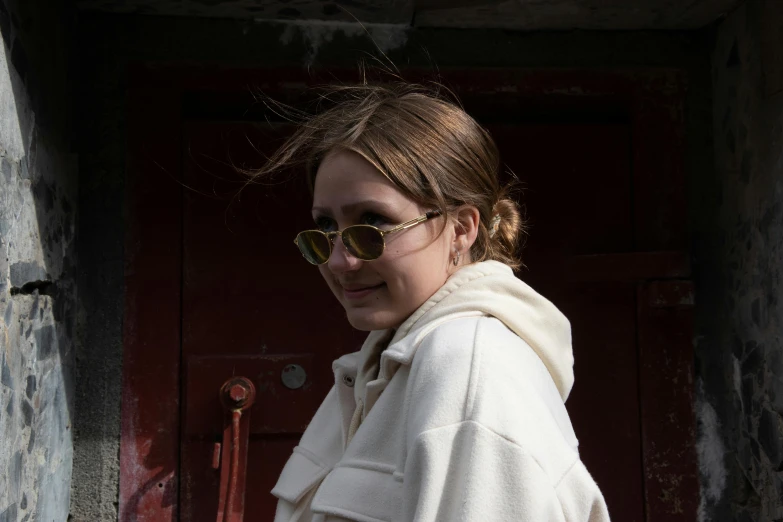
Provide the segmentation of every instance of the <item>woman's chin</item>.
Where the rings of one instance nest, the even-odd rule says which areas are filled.
[[[360,308],[356,309],[346,309],[347,317],[349,322],[353,328],[362,331],[384,330],[390,328],[398,326],[401,321],[396,318],[394,314],[388,311],[380,310],[372,310],[365,308]]]

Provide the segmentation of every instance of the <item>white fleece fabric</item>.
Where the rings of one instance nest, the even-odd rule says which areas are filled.
[[[283,470],[272,493],[279,498],[275,522],[395,521],[416,522],[444,521],[601,522],[610,520],[603,496],[579,458],[576,439],[564,404],[573,384],[570,324],[555,306],[515,277],[507,266],[493,261],[471,264],[459,270],[396,331],[371,332],[361,351],[341,357],[333,365],[336,383],[320,407]],[[391,339],[376,365],[380,345]]]

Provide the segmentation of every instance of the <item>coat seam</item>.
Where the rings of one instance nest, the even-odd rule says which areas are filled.
[[[414,441],[414,445],[423,437],[431,433],[450,428],[459,427],[466,425],[474,425],[481,430],[484,430],[517,448],[523,453],[531,458],[542,472],[547,476],[549,475],[536,457],[517,442],[497,432],[491,428],[476,420],[464,420],[464,421],[452,423],[426,430],[418,434]],[[564,474],[560,477],[556,483],[559,484],[560,482],[574,466],[579,459],[578,456],[573,463],[569,466]],[[553,483],[549,483],[553,490],[556,489]],[[470,458],[472,463],[473,457]]]
[[[315,453],[302,445],[299,445],[294,448],[293,453],[299,454],[313,463],[313,464],[322,469],[330,469],[320,459]]]
[[[311,510],[315,513],[331,516],[343,517],[349,520],[357,520],[360,522],[389,522],[388,520],[376,518],[353,510],[331,506],[327,504],[323,504],[319,505],[313,504]],[[359,518],[353,518],[355,517],[361,517]]]
[[[463,480],[462,502],[460,508],[460,519],[464,520],[465,513],[467,505],[467,499],[470,498],[470,490],[473,485],[471,480]],[[468,470],[473,470],[473,466],[476,458],[477,451],[470,451],[470,459],[468,465]],[[475,423],[480,427],[480,423]],[[473,421],[467,421],[470,422],[475,422]]]
[[[577,456],[571,464],[561,475],[555,483],[554,487],[556,490],[565,478],[577,464],[580,460],[579,456]]]
[[[480,321],[474,322],[474,332],[470,366],[470,371],[465,406],[465,410],[463,413],[463,420],[467,420],[472,418],[475,404],[479,379],[481,372],[481,368],[480,346],[477,339]]]
[[[491,428],[478,421],[470,419],[459,421],[431,428],[423,431],[418,434],[414,440],[414,442],[418,441],[419,439],[432,433],[451,428],[459,427],[463,425],[474,425],[481,429],[485,430],[511,444],[517,447],[526,454],[529,454],[522,445],[512,439],[500,434]]]

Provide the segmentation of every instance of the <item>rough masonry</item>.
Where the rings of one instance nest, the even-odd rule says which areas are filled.
[[[64,56],[48,47],[58,35],[44,19],[35,15],[40,3],[8,1],[0,2],[0,31],[3,40],[0,50],[0,442],[0,522],[65,521],[68,517],[73,446],[71,433],[73,413],[73,342],[76,322],[75,245],[77,191],[75,161],[66,142],[64,125],[67,90],[63,73]]]
[[[746,2],[718,27],[712,61],[715,176],[699,178],[693,187],[692,208],[696,286],[697,415],[700,429],[699,452],[702,477],[701,520],[752,522],[770,522],[783,519],[783,310],[781,283],[783,279],[783,2],[757,0]]]

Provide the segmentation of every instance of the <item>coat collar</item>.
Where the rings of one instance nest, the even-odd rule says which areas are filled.
[[[513,277],[513,273],[510,268],[500,263],[490,261],[465,266],[456,272],[423,304],[398,328],[387,349],[382,356],[381,367],[381,373],[395,371],[401,365],[411,365],[415,354],[423,339],[433,330],[442,324],[456,319],[487,315],[477,310],[464,311],[440,316],[434,309],[438,304],[465,284],[488,275],[506,272]]]
[[[460,318],[487,315],[477,311],[470,311],[427,320],[433,314],[428,314],[437,304],[464,284],[479,278],[496,273],[499,269],[512,273],[508,267],[495,262],[486,262],[466,266],[453,274],[440,289],[415,311],[396,331],[386,330],[378,330],[370,332],[360,351],[342,356],[333,363],[333,369],[336,373],[340,369],[342,375],[350,375],[355,379],[364,357],[367,357],[373,346],[383,337],[392,337],[387,348],[382,353],[380,366],[379,379],[389,381],[401,365],[411,366],[416,351],[424,338],[436,327],[446,322]]]

